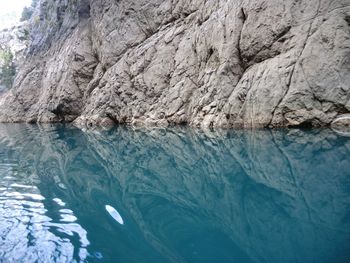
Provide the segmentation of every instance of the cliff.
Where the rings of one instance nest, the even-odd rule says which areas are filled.
[[[110,125],[114,123],[126,123],[134,125],[157,125],[188,124],[192,126],[215,127],[246,127],[315,126],[328,125],[340,115],[350,113],[350,0],[253,0],[118,0],[94,0],[59,1],[42,0],[31,19],[30,42],[25,60],[19,69],[12,90],[0,98],[0,122],[46,122],[73,121],[80,126]]]
[[[11,27],[10,29],[6,29],[0,30],[0,93],[7,89],[11,88],[15,75],[16,71],[16,67],[20,66],[24,58],[24,53],[27,47],[28,41],[28,36],[29,32],[27,28],[28,24],[26,23],[22,23],[17,26]]]

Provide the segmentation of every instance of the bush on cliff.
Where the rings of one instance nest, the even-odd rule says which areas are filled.
[[[28,20],[32,17],[34,10],[32,7],[24,7],[23,12],[22,10],[22,15],[20,21],[26,21]]]
[[[4,85],[7,89],[11,88],[13,83],[14,77],[16,73],[16,70],[14,62],[14,56],[11,51],[12,50],[6,49],[4,50],[0,50],[0,85]]]

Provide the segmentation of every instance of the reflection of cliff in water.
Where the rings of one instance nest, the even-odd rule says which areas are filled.
[[[282,131],[233,131],[207,134],[189,129],[170,129],[134,130],[121,127],[108,132],[83,132],[76,129],[57,126],[42,126],[0,125],[0,142],[2,149],[11,150],[17,157],[24,172],[38,175],[39,181],[37,185],[43,195],[48,199],[57,197],[63,200],[79,220],[80,225],[87,231],[90,244],[89,253],[101,252],[105,259],[114,258],[127,261],[162,261],[166,259],[175,262],[212,262],[213,257],[219,262],[228,262],[238,258],[240,262],[333,262],[345,260],[350,254],[350,164],[350,140],[340,137],[328,130],[302,131],[298,130]],[[104,209],[106,204],[112,205],[121,213],[126,227],[117,227]],[[207,249],[211,244],[217,248],[218,243],[223,244],[220,251]],[[114,252],[105,250],[111,243],[116,248]],[[105,244],[95,243],[99,238],[105,240]]]

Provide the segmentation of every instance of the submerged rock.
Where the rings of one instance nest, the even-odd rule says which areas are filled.
[[[0,99],[0,122],[43,122],[72,121],[79,126],[109,125],[115,123],[126,123],[134,125],[159,125],[186,124],[205,127],[258,127],[297,126],[328,126],[340,114],[350,112],[350,15],[349,0],[289,0],[285,1],[247,0],[232,1],[172,0],[66,1],[43,0],[32,18],[31,41],[26,60],[20,68],[13,89]]]

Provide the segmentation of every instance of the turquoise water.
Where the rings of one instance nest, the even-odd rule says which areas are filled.
[[[133,129],[121,127],[108,131],[82,131],[70,126],[50,125],[46,126],[3,124],[0,128],[0,262],[236,262],[279,262],[283,263],[296,262],[350,262],[350,138],[343,137],[330,130],[275,130],[203,132],[185,128],[163,129]]]

